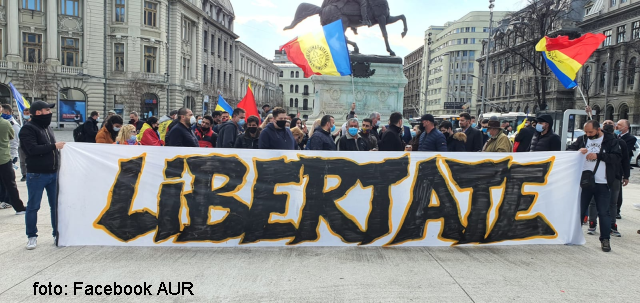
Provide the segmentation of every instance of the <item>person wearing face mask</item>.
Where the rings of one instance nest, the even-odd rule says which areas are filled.
[[[422,133],[420,130],[420,126],[417,125],[416,124],[412,130],[411,129],[412,139],[409,144],[410,145],[412,146],[412,150],[414,151],[418,151],[419,149],[419,143],[420,137]]]
[[[367,143],[367,150],[373,151],[377,151],[378,149],[378,142],[377,138],[373,135],[372,134],[372,128],[373,122],[371,119],[367,118],[363,120],[362,125],[362,129],[361,129],[359,134],[362,139]]]
[[[243,135],[238,137],[235,142],[234,148],[247,149],[259,149],[259,140],[261,132],[258,126],[260,122],[259,118],[255,116],[251,116],[247,118],[246,129]]]
[[[25,218],[26,232],[28,238],[27,249],[35,249],[37,244],[37,213],[40,208],[43,193],[46,188],[49,205],[51,212],[51,224],[53,228],[54,241],[57,237],[56,211],[57,201],[57,182],[59,165],[60,161],[59,156],[59,150],[63,149],[65,142],[56,142],[54,133],[50,126],[52,117],[51,109],[56,105],[41,101],[37,101],[31,104],[30,111],[32,113],[31,121],[25,124],[22,128],[19,135],[20,139],[20,146],[26,154],[28,199]]]
[[[533,136],[529,150],[529,151],[533,152],[554,151],[561,151],[561,139],[558,135],[553,132],[553,118],[549,115],[542,115],[535,120],[537,121],[536,128],[536,134]]]
[[[536,127],[532,125],[535,119],[534,117],[527,117],[526,119],[525,126],[519,131],[515,137],[514,142],[514,152],[528,152],[531,145],[532,139],[536,132]]]
[[[114,115],[107,119],[103,126],[96,136],[96,143],[107,144],[111,144],[115,143],[118,134],[123,125],[123,119],[118,115]]]
[[[191,127],[194,132],[196,131],[196,128],[201,126],[203,122],[203,117],[201,115],[197,115],[196,118],[197,123],[192,125]]]
[[[348,119],[347,130],[343,136],[339,139],[337,147],[338,151],[369,151],[367,144],[358,134],[359,126],[359,121],[355,118]]]
[[[466,148],[467,137],[464,132],[460,132],[456,133],[453,132],[452,123],[449,121],[442,121],[440,124],[440,132],[445,136],[447,144],[447,152],[463,152],[467,151]]]
[[[155,117],[150,117],[144,122],[148,125],[145,125],[146,129],[142,132],[142,136],[140,140],[140,145],[157,146],[164,146],[165,142],[160,139],[160,135],[158,131],[159,127],[159,120]]]
[[[136,130],[134,125],[132,124],[127,124],[122,127],[119,132],[115,143],[117,145],[140,145],[139,141],[137,139],[137,130]]]
[[[485,145],[489,138],[487,134],[488,128],[489,119],[484,119],[481,123],[481,129],[483,137],[483,146]]]
[[[259,149],[284,150],[297,150],[297,143],[293,136],[290,129],[286,127],[289,122],[290,117],[288,117],[285,110],[281,107],[277,107],[272,110],[273,122],[266,125],[266,126],[260,133],[258,142],[259,144]]]
[[[320,125],[313,132],[307,144],[306,149],[309,150],[320,150],[333,151],[338,150],[332,137],[332,133],[335,132],[335,121],[333,117],[329,115],[326,115],[321,118]]]
[[[218,134],[218,137],[216,146],[219,148],[232,148],[237,138],[242,132],[242,127],[244,126],[245,122],[246,111],[241,108],[235,108],[232,114],[231,119],[219,126],[217,134]],[[224,120],[224,114],[223,117]]]
[[[217,141],[217,134],[213,132],[212,128],[214,121],[211,116],[204,116],[201,124],[196,127],[195,134],[198,140],[199,146],[205,148],[212,148],[216,147]]]
[[[133,125],[135,126],[137,131],[139,132],[144,125],[144,121],[143,123],[139,118],[139,114],[135,111],[132,111],[129,116],[130,116],[130,119],[129,124]]]
[[[166,146],[185,147],[199,147],[198,140],[193,131],[191,131],[191,125],[197,123],[197,122],[191,110],[186,108],[182,108],[178,110],[177,118],[176,120],[180,122],[172,127],[166,137],[165,142]]]
[[[513,150],[511,142],[507,136],[504,132],[504,128],[500,127],[500,123],[497,119],[488,121],[488,127],[487,134],[489,138],[483,149],[483,152],[505,153],[509,153]]]
[[[605,252],[611,251],[610,241],[611,225],[611,219],[609,211],[611,194],[610,189],[615,188],[617,168],[622,158],[620,146],[614,135],[603,132],[598,122],[594,120],[590,120],[584,126],[585,135],[578,137],[576,141],[568,147],[568,151],[577,151],[586,156],[583,166],[583,176],[585,176],[585,171],[590,171],[589,175],[593,177],[591,182],[584,182],[590,184],[582,186],[581,199],[581,206],[579,216],[581,223],[587,212],[588,206],[592,198],[595,199],[597,209],[600,223],[600,233],[601,249]]]
[[[442,152],[447,152],[447,142],[445,137],[436,127],[435,120],[433,116],[429,114],[421,116],[420,123],[421,121],[420,129],[422,133],[419,142],[419,151]]]
[[[379,130],[382,126],[381,120],[380,122],[381,117],[380,113],[376,112],[372,113],[369,117],[372,121],[372,128],[370,132],[370,134],[374,136],[376,138],[377,142],[381,142],[381,135],[382,135],[379,131]]]

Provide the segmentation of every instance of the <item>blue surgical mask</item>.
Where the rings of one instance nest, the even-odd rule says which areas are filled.
[[[378,120],[376,124],[377,127],[380,127],[381,123],[382,122]]]
[[[352,128],[354,127],[350,128],[349,127],[349,131],[348,129],[350,135],[352,136],[356,136],[358,132],[358,128]]]
[[[474,128],[476,128],[477,127],[477,123],[472,123],[471,127]]]
[[[331,133],[335,132],[336,128],[334,124],[331,129]]]
[[[29,115],[23,115],[23,118],[26,120],[28,120],[32,117]]]
[[[413,131],[412,129],[411,133],[411,137],[414,138],[416,137],[416,131]]]
[[[537,124],[536,127],[536,131],[542,133],[544,130],[543,126],[541,124]]]
[[[121,129],[117,127],[113,127],[113,130],[117,132],[121,131],[119,130]]]
[[[482,132],[486,134],[487,132],[487,128],[482,128]]]
[[[8,114],[4,114],[4,113],[0,116],[6,120],[10,120],[12,117],[12,116]]]
[[[619,130],[614,130],[614,134],[618,136],[622,134],[623,133]]]
[[[197,122],[198,125],[201,125],[203,121],[202,119],[199,119]]]
[[[238,123],[239,126],[244,126],[245,124],[245,120],[239,120]]]
[[[490,132],[486,132],[486,133],[488,136],[488,138],[492,138],[492,136]]]
[[[133,144],[137,142],[137,136],[135,135],[131,135],[131,136],[128,140],[129,143]]]

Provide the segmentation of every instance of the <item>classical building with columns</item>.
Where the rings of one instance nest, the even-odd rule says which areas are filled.
[[[75,113],[80,114],[85,118],[93,110],[103,113],[113,109],[127,117],[130,111],[138,111],[143,119],[149,116],[161,116],[174,109],[188,107],[198,114],[207,110],[206,95],[213,101],[219,93],[232,102],[240,96],[236,89],[237,51],[236,40],[238,36],[233,33],[234,13],[230,0],[0,0],[0,103],[16,104],[8,87],[10,82],[29,100],[45,100],[49,102],[59,102],[54,113],[54,121],[73,124],[69,117]]]
[[[640,51],[640,0],[616,1],[597,1],[588,1],[584,9],[585,15],[584,19],[579,25],[584,32],[602,33],[607,37],[602,45],[584,66],[579,74],[578,79],[589,101],[600,121],[609,120],[629,119],[631,124],[640,124]],[[576,106],[584,106],[581,96],[576,92]]]
[[[281,106],[283,101],[282,90],[279,86],[279,77],[280,69],[270,60],[262,56],[242,42],[238,41],[235,45],[234,56],[237,63],[235,74],[236,84],[235,91],[236,99],[241,100],[246,94],[250,82],[258,108],[261,108],[263,104],[268,104],[272,107]]]

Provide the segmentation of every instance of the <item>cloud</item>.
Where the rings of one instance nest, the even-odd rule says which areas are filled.
[[[274,8],[277,6],[274,4],[269,0],[255,0],[250,4],[252,5],[260,7],[270,7]]]

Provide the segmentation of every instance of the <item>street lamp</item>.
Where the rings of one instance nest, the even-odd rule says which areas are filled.
[[[481,115],[485,114],[484,113],[485,102],[488,84],[489,64],[489,60],[491,49],[491,43],[493,27],[493,10],[495,6],[494,4],[495,0],[489,0],[490,17],[489,38],[486,47],[487,47],[486,52],[485,68],[484,75],[484,85],[483,83],[484,88],[482,94],[483,95],[481,109]]]

